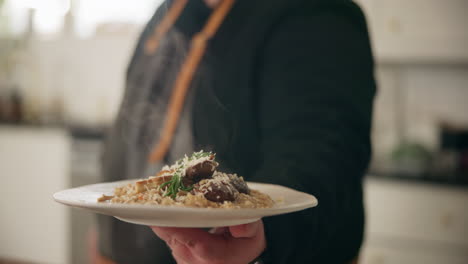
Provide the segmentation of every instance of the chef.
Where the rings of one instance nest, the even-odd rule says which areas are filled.
[[[215,151],[223,171],[237,173],[249,181],[279,184],[316,195],[321,204],[316,208],[281,216],[269,217],[251,224],[221,228],[211,230],[137,226],[105,216],[99,216],[97,233],[98,241],[96,263],[282,263],[351,263],[357,259],[363,237],[364,215],[362,192],[362,178],[369,163],[372,104],[375,92],[374,67],[364,15],[356,4],[347,0],[166,0],[159,8],[141,35],[127,72],[125,93],[117,119],[106,141],[102,163],[103,182],[139,178],[155,174],[163,164],[171,164],[179,157],[200,149]]]

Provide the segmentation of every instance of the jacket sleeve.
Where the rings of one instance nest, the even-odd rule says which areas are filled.
[[[298,13],[281,21],[266,41],[262,56],[258,91],[262,165],[250,180],[285,185],[315,195],[319,202],[318,207],[295,213],[264,219],[267,239],[267,249],[262,257],[266,263],[346,263],[358,254],[363,232],[362,177],[368,165],[370,154],[370,124],[375,85],[373,75],[373,61],[364,18],[329,9],[311,15]]]

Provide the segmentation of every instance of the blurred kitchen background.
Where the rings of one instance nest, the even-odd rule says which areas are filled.
[[[162,0],[0,0],[0,173],[3,188],[0,194],[0,261],[16,261],[20,263],[87,263],[87,232],[94,222],[93,214],[78,210],[70,210],[53,202],[50,194],[62,189],[99,181],[98,169],[100,149],[105,129],[111,124],[120,103],[126,66],[140,31]],[[367,217],[366,238],[360,264],[468,264],[468,0],[359,0],[367,14],[377,66],[376,73],[379,89],[375,107],[373,134],[374,153],[371,167],[365,182]]]

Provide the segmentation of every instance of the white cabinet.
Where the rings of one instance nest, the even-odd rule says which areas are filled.
[[[391,181],[372,179],[367,179],[365,187],[367,219],[366,224],[366,239],[361,258],[361,264],[405,264],[434,263],[456,264],[468,263],[468,189],[464,188],[448,187],[402,181]]]
[[[59,129],[46,129],[0,126],[0,172],[1,178],[0,205],[0,259],[11,259],[25,261],[34,263],[63,264],[69,263],[69,217],[67,208],[54,202],[52,198],[53,193],[69,186],[69,166],[70,140],[65,130]]]
[[[51,111],[55,108],[62,108],[65,120],[74,124],[90,126],[100,126],[111,123],[117,113],[123,90],[126,70],[137,38],[137,34],[127,34],[123,35],[97,36],[88,39],[68,38],[60,38],[48,40],[38,39],[33,39],[25,55],[24,64],[16,68],[17,84],[25,89],[26,100],[42,111]]]
[[[368,19],[374,51],[379,62],[388,63],[468,63],[468,29],[468,1],[462,0],[356,0],[364,9]]]

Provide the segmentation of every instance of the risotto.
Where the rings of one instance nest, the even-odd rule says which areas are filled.
[[[115,189],[113,196],[103,196],[98,199],[99,202],[148,204],[163,205],[196,207],[209,208],[268,208],[273,206],[274,202],[268,195],[256,190],[251,190],[243,178],[233,174],[229,174],[217,171],[218,164],[215,160],[215,153],[199,151],[194,153],[190,156],[186,156],[170,166],[164,166],[162,170],[156,175]]]

